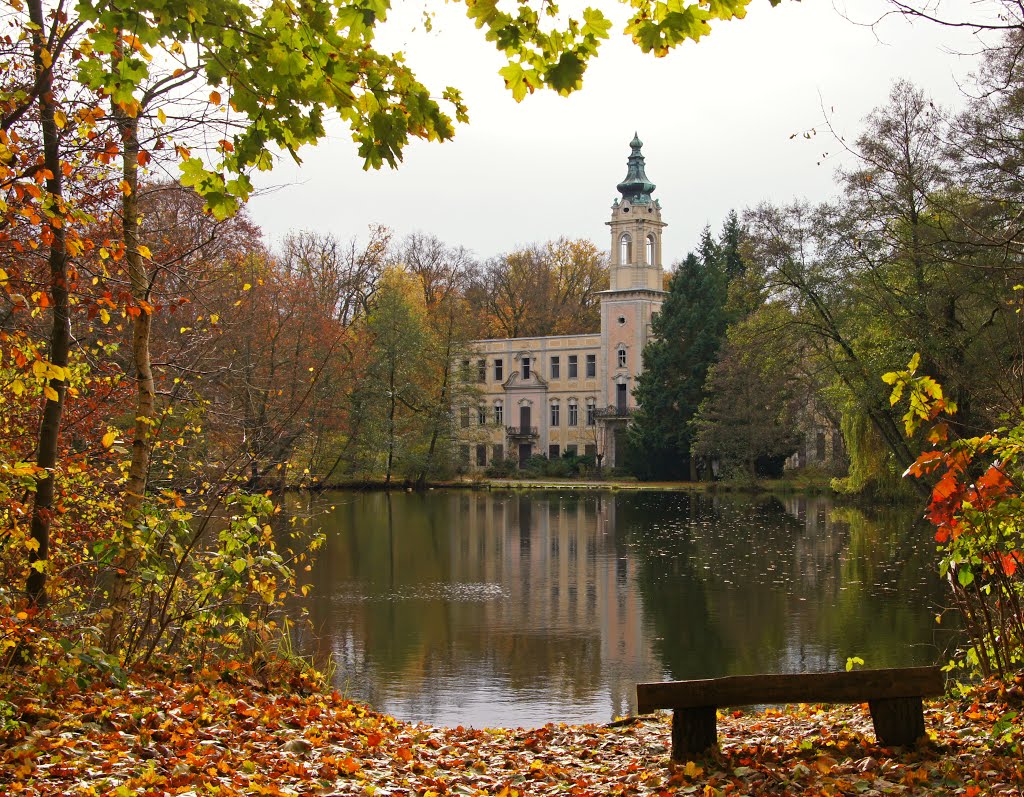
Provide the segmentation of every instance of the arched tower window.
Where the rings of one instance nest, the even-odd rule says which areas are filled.
[[[632,263],[633,258],[632,245],[632,238],[628,233],[624,233],[620,238],[620,255],[619,262],[622,264],[627,264]]]
[[[646,265],[655,265],[656,261],[656,242],[654,234],[649,234],[646,238]]]

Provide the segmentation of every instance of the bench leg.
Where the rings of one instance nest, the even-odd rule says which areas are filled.
[[[918,697],[883,699],[868,701],[877,739],[881,744],[889,746],[911,746],[925,734],[922,699]]]
[[[678,708],[674,710],[672,722],[672,760],[681,761],[705,752],[717,745],[716,707],[712,706],[689,708]]]

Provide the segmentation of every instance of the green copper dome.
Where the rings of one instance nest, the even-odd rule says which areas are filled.
[[[642,143],[635,132],[633,139],[630,144],[632,151],[627,160],[628,170],[625,179],[617,185],[617,189],[630,204],[639,205],[650,204],[652,200],[651,194],[656,188],[655,184],[651,183],[645,173],[645,159],[641,153]]]

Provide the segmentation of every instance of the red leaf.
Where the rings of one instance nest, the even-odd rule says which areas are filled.
[[[915,462],[911,464],[907,470],[905,475],[912,475],[919,478],[922,475],[933,471],[944,457],[943,453],[939,451],[926,451],[919,455]]]
[[[989,498],[995,498],[1003,496],[1013,487],[1013,483],[1006,476],[998,466],[992,465],[988,469],[983,476],[978,479],[976,483],[976,487],[979,494]]]

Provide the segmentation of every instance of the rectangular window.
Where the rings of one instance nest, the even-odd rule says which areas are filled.
[[[499,426],[503,424],[503,405],[500,403],[495,404],[494,411],[495,424]]]
[[[477,409],[477,422],[479,426],[485,426],[487,423],[487,411],[485,405],[480,405]]]
[[[578,355],[568,355],[568,379],[576,379],[578,376]]]
[[[556,402],[550,405],[550,427],[558,427],[560,424],[560,404]]]
[[[594,426],[596,422],[596,404],[589,400],[586,405],[586,426]]]
[[[530,378],[530,358],[525,356],[522,360],[522,377],[524,380]]]
[[[585,455],[591,457],[596,457],[597,453],[597,448],[596,444],[585,444]]]
[[[557,459],[560,455],[560,448],[558,444],[550,444],[549,447],[548,457],[552,460]]]
[[[486,359],[479,359],[477,362],[477,383],[486,383]]]
[[[502,444],[496,444],[492,446],[492,462],[499,462],[503,461],[504,457],[504,449]]]
[[[470,450],[469,445],[460,445],[460,464],[464,466],[469,466]]]
[[[573,444],[567,444],[565,452],[567,456],[576,456],[578,450],[577,445]]]
[[[499,358],[494,361],[494,378],[497,383],[503,381],[503,360]]]
[[[560,377],[560,356],[552,356],[550,360],[550,377],[553,381]]]
[[[481,467],[486,466],[486,444],[478,444],[476,447],[476,464]]]
[[[592,378],[596,377],[596,355],[592,354],[588,354],[586,357],[586,373],[585,371],[586,378]]]
[[[460,424],[462,428],[467,428],[470,424],[470,413],[468,407],[462,407],[460,415]]]
[[[620,348],[617,353],[618,367],[622,368],[626,368],[626,351],[624,348]]]
[[[470,360],[464,359],[461,363],[460,371],[460,375],[463,380],[469,380],[470,364]]]
[[[578,406],[575,402],[568,405],[568,426],[573,427],[578,426]]]

